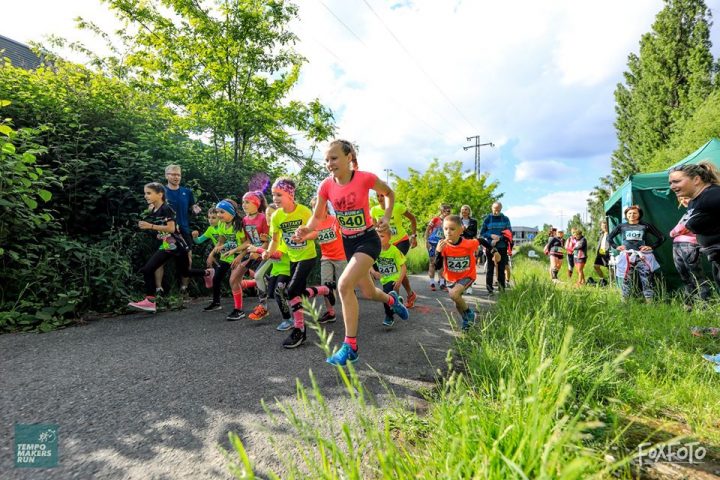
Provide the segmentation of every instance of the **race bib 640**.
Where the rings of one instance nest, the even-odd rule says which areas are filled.
[[[337,218],[341,226],[346,230],[362,231],[366,229],[366,225],[364,211],[363,209],[355,209],[357,210],[340,211],[336,211]]]

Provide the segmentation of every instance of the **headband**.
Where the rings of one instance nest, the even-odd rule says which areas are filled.
[[[236,212],[234,207],[233,206],[230,202],[226,200],[221,200],[223,201],[218,202],[216,206],[217,209],[220,209],[225,211],[232,215],[234,217],[236,216]]]
[[[275,181],[272,187],[273,190],[279,190],[287,193],[290,197],[294,199],[295,193],[295,187],[291,183],[286,180],[279,179]]]
[[[251,191],[246,193],[245,193],[242,198],[243,201],[247,201],[254,204],[257,208],[259,208],[261,204],[260,193],[256,191]]]

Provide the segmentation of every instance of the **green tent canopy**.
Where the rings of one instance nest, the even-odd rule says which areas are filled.
[[[672,255],[672,242],[669,236],[669,232],[677,223],[686,209],[678,206],[678,202],[674,193],[669,189],[668,176],[668,171],[677,166],[689,163],[694,164],[704,160],[709,160],[720,168],[720,140],[713,138],[697,150],[667,169],[658,172],[637,174],[629,176],[626,180],[610,197],[604,206],[610,229],[624,221],[623,212],[629,205],[639,205],[644,213],[642,220],[653,225],[666,235],[666,240],[663,244],[655,253],[657,259],[661,266],[661,271],[669,288],[673,289],[681,286],[681,282],[674,267]]]

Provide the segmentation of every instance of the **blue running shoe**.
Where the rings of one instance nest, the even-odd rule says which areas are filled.
[[[409,316],[409,311],[401,300],[399,296],[396,291],[392,291],[388,294],[393,297],[394,301],[392,308],[395,314],[396,314],[403,320],[408,320]]]
[[[386,316],[383,322],[383,325],[389,327],[393,326],[395,321],[393,316]]]
[[[343,343],[340,349],[330,357],[326,359],[326,362],[332,365],[336,365],[345,366],[347,362],[354,363],[358,361],[359,357],[358,353],[352,349],[350,345],[346,343]]]
[[[718,364],[720,364],[720,354],[711,355],[705,354],[701,356],[706,360],[713,363]]]
[[[463,315],[462,320],[463,318],[462,327],[462,332],[466,332],[474,325],[476,317],[476,314],[471,308],[467,313]]]
[[[292,319],[286,319],[288,320],[283,320],[276,328],[276,330],[281,331],[286,331],[291,329],[294,325],[294,323]]]

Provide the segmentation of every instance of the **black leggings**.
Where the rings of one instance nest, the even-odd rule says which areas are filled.
[[[222,284],[227,274],[231,268],[231,263],[223,261],[220,261],[219,266],[214,268],[213,287],[213,303],[219,303],[220,301]]]
[[[287,320],[291,318],[290,310],[288,304],[286,290],[287,285],[290,280],[290,276],[285,275],[270,276],[266,283],[268,292],[274,292],[274,297],[281,313],[283,319]]]
[[[166,250],[157,250],[140,270],[144,277],[145,287],[145,292],[146,296],[154,296],[156,291],[155,278],[155,271],[166,263],[171,259],[175,259],[176,269],[176,274],[180,277],[202,277],[206,274],[204,269],[191,269],[189,266],[189,260],[187,252],[176,253],[172,253]]]
[[[291,263],[290,281],[287,285],[287,298],[291,300],[296,297],[304,295],[307,285],[307,279],[316,262],[317,258],[313,258]]]

